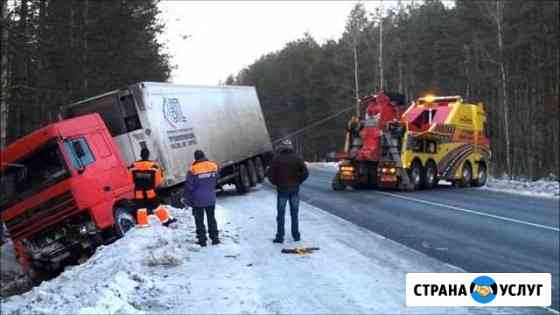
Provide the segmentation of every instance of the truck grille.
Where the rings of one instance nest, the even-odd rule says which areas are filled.
[[[58,218],[64,215],[72,212],[77,209],[76,203],[72,196],[71,191],[67,191],[50,199],[33,208],[28,209],[18,216],[5,222],[7,228],[13,238],[19,238],[23,234],[31,227],[49,217],[53,219]]]

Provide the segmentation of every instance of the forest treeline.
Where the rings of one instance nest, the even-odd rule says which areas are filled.
[[[348,16],[346,29],[339,39],[319,44],[308,34],[288,44],[282,49],[263,56],[238,74],[229,76],[225,84],[256,85],[272,138],[279,138],[354,104],[356,90],[354,76],[354,48],[356,46],[358,87],[359,95],[363,96],[374,93],[382,87],[387,91],[404,93],[409,101],[428,92],[443,95],[460,95],[468,101],[483,102],[489,116],[489,131],[492,141],[494,175],[510,174],[517,177],[536,178],[559,175],[559,91],[560,44],[559,37],[559,1],[457,0],[453,6],[447,6],[436,0],[428,0],[421,3],[401,2],[397,6],[383,12],[366,12],[363,5],[358,2]],[[308,160],[324,159],[328,153],[341,150],[344,140],[344,127],[353,111],[349,112],[295,137],[296,146]],[[381,43],[383,52],[380,59],[379,52]]]
[[[2,144],[8,143],[56,119],[59,106],[122,87],[133,82],[144,81],[166,81],[169,77],[171,69],[169,58],[155,37],[163,31],[163,25],[157,18],[158,13],[157,0],[100,1],[92,0],[2,0],[2,58],[1,62],[2,90],[1,108]]]

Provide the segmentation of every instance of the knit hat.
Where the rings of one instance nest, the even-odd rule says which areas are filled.
[[[194,157],[196,161],[199,161],[206,158],[205,153],[201,150],[196,150],[194,153]]]

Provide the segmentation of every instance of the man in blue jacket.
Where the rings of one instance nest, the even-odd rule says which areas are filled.
[[[218,177],[218,165],[214,162],[208,160],[203,151],[197,150],[194,154],[195,159],[188,172],[184,187],[184,197],[185,203],[193,208],[193,215],[195,220],[196,232],[199,246],[205,247],[207,239],[206,236],[206,230],[204,222],[204,212],[206,214],[208,225],[208,233],[213,245],[216,245],[220,243],[218,235],[217,223],[215,217],[216,186]]]

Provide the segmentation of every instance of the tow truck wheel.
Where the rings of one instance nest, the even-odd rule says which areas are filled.
[[[472,175],[472,168],[470,162],[466,161],[463,165],[461,178],[459,183],[460,187],[467,188],[465,187],[470,187],[472,180],[473,176]]]
[[[338,175],[333,178],[332,185],[332,189],[335,191],[342,191],[346,189],[346,185],[345,185],[339,181]]]
[[[246,164],[247,165],[248,175],[249,175],[250,187],[255,187],[258,182],[255,165],[253,161],[249,159]]]
[[[425,169],[424,170],[424,179],[423,184],[424,188],[429,189],[433,188],[435,186],[437,179],[437,168],[435,164],[431,159],[426,165]]]
[[[481,187],[485,185],[487,180],[487,169],[485,163],[483,163],[481,162],[478,167],[478,178],[472,181],[474,187]]]
[[[423,171],[421,163],[417,160],[414,160],[411,166],[410,173],[410,180],[414,188],[414,190],[418,190],[421,189],[423,180]]]
[[[262,161],[261,157],[256,157],[255,160],[255,166],[257,181],[258,183],[262,183],[264,180],[265,176],[265,172],[264,165]]]
[[[250,186],[250,182],[249,175],[247,169],[247,168],[244,164],[240,164],[239,166],[238,175],[236,179],[236,183],[235,183],[237,191],[239,194],[243,194],[247,192],[249,190]]]
[[[136,225],[136,221],[132,215],[123,207],[120,206],[115,209],[114,214],[115,225],[114,226],[115,233],[118,238],[122,237],[130,230]]]

